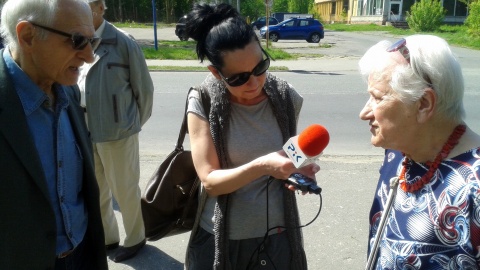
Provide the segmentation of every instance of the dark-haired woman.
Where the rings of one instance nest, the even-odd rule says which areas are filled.
[[[296,134],[297,121],[303,99],[288,83],[267,72],[270,62],[268,54],[263,50],[255,33],[234,8],[226,4],[213,5],[195,5],[187,17],[186,29],[189,36],[197,41],[197,53],[200,60],[208,59],[210,73],[198,89],[208,93],[211,100],[209,112],[205,112],[198,92],[194,90],[189,98],[188,122],[193,160],[202,183],[200,208],[189,244],[185,263],[186,269],[307,269],[297,207],[294,193],[285,187],[285,183],[278,179],[286,179],[296,171],[313,178],[319,169],[318,165],[311,165],[298,170],[280,149],[288,139]]]

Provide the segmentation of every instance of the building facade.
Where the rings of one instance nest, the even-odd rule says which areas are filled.
[[[317,12],[320,16],[322,21],[330,23],[334,22],[365,23],[372,23],[384,25],[389,23],[406,21],[407,12],[417,0],[315,0],[315,7]],[[467,5],[459,0],[440,0],[443,6],[447,11],[445,18],[445,23],[463,23],[466,18],[468,10]]]

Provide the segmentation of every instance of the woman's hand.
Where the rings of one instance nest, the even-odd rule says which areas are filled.
[[[320,165],[313,163],[297,169],[294,165],[292,161],[287,157],[286,153],[282,150],[274,152],[264,156],[262,161],[266,164],[268,174],[277,179],[284,180],[288,179],[293,173],[299,173],[315,181],[316,178],[315,175],[320,169]],[[293,191],[296,190],[295,185],[286,184],[286,187]],[[306,192],[302,193],[306,195]]]

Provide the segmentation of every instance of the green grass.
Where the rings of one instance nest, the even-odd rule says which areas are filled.
[[[410,29],[398,29],[391,26],[386,26],[371,24],[366,25],[358,24],[325,24],[325,29],[332,31],[348,31],[352,32],[373,31],[384,31],[389,33],[393,35],[402,36],[406,36],[416,34],[430,34],[438,36],[445,39],[449,44],[457,46],[480,50],[480,38],[476,37],[470,37],[467,33],[467,27],[463,25],[451,26],[453,25],[442,25],[438,31],[434,32],[418,33]]]
[[[266,49],[265,47],[265,49],[272,58],[276,60],[292,60],[297,58],[295,56],[280,49],[270,48]]]
[[[162,41],[158,43],[158,51],[153,47],[143,47],[142,49],[144,53],[146,59],[154,59],[163,60],[167,59],[172,60],[193,60],[197,59],[195,48],[195,42],[191,41]]]
[[[158,50],[151,46],[144,46],[142,49],[146,59],[165,60],[194,60],[198,59],[196,55],[195,49],[196,43],[193,41],[162,41],[158,43]],[[280,49],[266,49],[273,59],[280,60],[287,60],[296,59],[297,56],[286,52]]]
[[[348,24],[336,23],[334,24],[324,24],[324,26],[326,30],[337,31],[345,31],[349,32],[360,31],[390,31],[396,28],[389,26],[384,26],[373,24]]]

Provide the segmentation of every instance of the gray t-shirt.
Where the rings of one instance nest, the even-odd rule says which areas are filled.
[[[267,184],[268,176],[263,176],[230,194],[229,201],[229,239],[236,240],[263,237],[268,228],[284,225],[283,189],[284,181],[274,180],[268,185],[268,225],[267,221]],[[229,128],[227,132],[227,148],[232,167],[237,167],[251,161],[256,158],[281,149],[283,145],[282,134],[267,98],[258,104],[248,106],[235,103],[231,103],[231,110]],[[217,197],[209,197],[201,217],[200,226],[207,231],[213,234],[214,218],[214,210]],[[194,113],[207,120],[197,91],[192,91],[189,98],[188,111]],[[292,89],[292,94],[297,120],[303,100],[301,96]],[[278,232],[274,229],[271,234]]]

